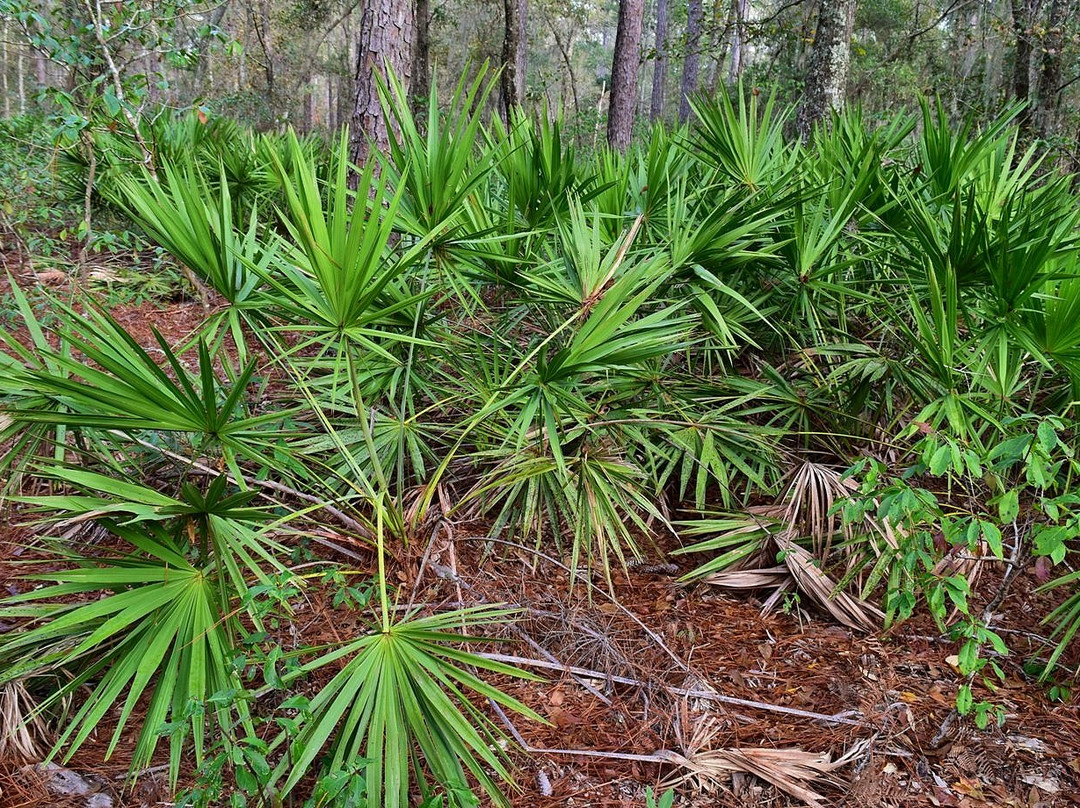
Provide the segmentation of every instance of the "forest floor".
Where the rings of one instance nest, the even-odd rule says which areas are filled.
[[[513,753],[520,768],[514,806],[642,806],[647,785],[659,791],[689,770],[669,762],[674,751],[699,768],[695,776],[677,785],[676,806],[783,806],[808,804],[793,793],[800,785],[820,795],[819,805],[882,806],[1063,806],[1080,804],[1080,715],[1075,705],[1050,701],[1045,686],[1026,677],[1021,662],[1042,650],[1032,570],[1019,573],[992,619],[994,629],[1008,636],[1014,655],[999,661],[1007,677],[993,694],[978,686],[976,695],[1005,706],[1005,724],[981,730],[952,712],[956,691],[963,680],[949,662],[957,647],[928,620],[910,620],[879,636],[859,636],[797,606],[763,618],[756,596],[733,597],[701,585],[685,586],[676,581],[684,569],[673,566],[639,567],[615,578],[613,598],[605,588],[569,587],[569,577],[557,560],[485,542],[482,525],[463,524],[440,532],[437,545],[410,548],[393,569],[404,593],[431,607],[456,603],[511,603],[526,611],[505,643],[486,646],[487,651],[539,661],[532,670],[544,680],[495,682],[551,721],[550,727],[516,718],[513,730],[531,751]],[[105,724],[66,766],[102,795],[98,807],[171,805],[161,768],[150,769],[131,790],[123,787],[130,749],[123,742],[110,760],[102,760],[112,731]],[[349,639],[365,629],[364,614],[332,609],[329,592],[312,585],[303,607],[281,626],[283,646]],[[169,339],[185,336],[206,314],[197,302],[116,306],[112,314],[146,346],[153,346],[152,324]],[[0,808],[91,805],[92,794],[67,799],[50,792],[39,770],[9,763],[0,767]],[[14,516],[0,541],[0,589],[13,594],[25,588],[14,563],[32,554]],[[337,549],[318,552],[362,572],[374,570],[374,555],[344,537],[332,536]],[[784,780],[784,775],[806,773],[799,763],[827,755],[845,762],[814,780]],[[1002,572],[987,568],[988,591]],[[786,793],[768,781],[791,785]]]

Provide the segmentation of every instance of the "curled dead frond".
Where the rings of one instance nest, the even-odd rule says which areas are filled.
[[[827,611],[837,622],[854,630],[869,632],[877,630],[884,622],[884,613],[877,607],[838,588],[837,582],[817,566],[815,559],[807,550],[795,542],[791,536],[782,534],[774,538],[781,551],[784,565],[790,572],[800,593],[806,595],[816,604]]]
[[[899,543],[893,529],[886,521],[867,514],[861,527],[843,523],[835,507],[854,492],[853,482],[834,469],[818,463],[804,461],[791,475],[791,483],[775,503],[748,508],[742,513],[703,518],[687,525],[686,535],[706,535],[710,537],[681,552],[723,551],[685,577],[729,590],[771,589],[762,611],[769,613],[781,600],[784,592],[794,589],[823,609],[841,624],[858,631],[874,631],[881,626],[885,614],[862,593],[863,571],[893,553]],[[825,570],[839,571],[839,580]]]
[[[35,709],[34,700],[21,679],[15,679],[0,686],[0,760],[21,762],[42,760],[42,750],[47,747],[47,726]]]
[[[838,532],[850,532],[848,528],[841,526],[833,508],[834,504],[850,495],[854,489],[854,481],[844,479],[839,472],[825,465],[808,461],[801,464],[792,475],[792,480],[783,498],[785,507],[784,520],[789,531],[796,532],[811,539],[815,557],[824,561],[828,559],[834,538]]]
[[[857,756],[864,744],[858,743],[834,761],[829,752],[814,753],[797,748],[776,749],[759,747],[709,749],[709,744],[718,731],[717,721],[712,715],[689,721],[689,711],[684,705],[676,723],[676,735],[682,748],[682,753],[666,750],[659,753],[665,761],[677,767],[677,771],[664,783],[665,787],[690,782],[697,791],[711,792],[718,786],[730,783],[732,776],[741,773],[752,775],[768,783],[780,791],[814,808],[824,807],[826,798],[814,789],[816,783],[840,785],[834,773]]]

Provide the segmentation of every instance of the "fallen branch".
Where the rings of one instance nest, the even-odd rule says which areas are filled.
[[[762,702],[723,695],[709,691],[681,688],[658,683],[661,688],[674,695],[713,701],[732,705],[751,708],[835,724],[842,724],[861,727],[866,726],[866,721],[850,718],[851,715],[859,715],[858,711],[847,711],[830,715]],[[576,677],[581,676],[644,688],[657,685],[628,677],[613,675],[561,663],[490,652],[478,652],[478,656],[508,664],[560,671]]]
[[[527,743],[500,705],[489,699],[491,705],[521,748],[532,754],[553,754],[647,763],[674,765],[685,772],[676,779],[680,782],[693,778],[717,780],[739,772],[751,774],[811,806],[820,808],[823,797],[804,785],[819,779],[833,782],[832,772],[848,763],[869,746],[869,741],[859,741],[834,762],[828,753],[811,753],[797,748],[777,749],[755,747],[743,749],[706,749],[697,747],[685,750],[686,754],[664,749],[648,754],[643,754],[592,750],[534,747]]]

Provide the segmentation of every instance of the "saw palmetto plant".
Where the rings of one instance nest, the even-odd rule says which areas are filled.
[[[614,592],[640,558],[679,545],[696,560],[687,584],[770,591],[769,608],[789,594],[851,630],[870,631],[925,604],[947,623],[946,601],[961,610],[981,571],[1030,551],[1064,567],[1051,577],[1051,668],[1080,626],[1072,553],[1079,525],[1068,489],[1075,477],[1075,396],[1080,387],[1077,203],[1068,178],[1055,178],[1020,141],[1008,113],[985,130],[950,127],[935,108],[874,127],[852,110],[807,145],[784,137],[789,113],[749,92],[694,102],[695,121],[675,132],[658,128],[627,154],[581,151],[555,119],[485,118],[494,84],[484,73],[458,85],[449,111],[414,115],[397,80],[382,87],[391,148],[365,167],[350,164],[346,143],[175,125],[157,173],[108,171],[99,191],[207,288],[215,304],[195,332],[175,341],[129,328],[92,301],[11,289],[24,329],[0,332],[0,468],[10,480],[4,494],[36,529],[34,562],[0,614],[22,629],[0,635],[0,707],[21,729],[0,735],[0,754],[72,756],[106,723],[110,753],[132,734],[134,772],[165,754],[174,781],[187,761],[236,772],[236,788],[269,806],[345,779],[367,805],[405,806],[422,795],[467,805],[474,789],[498,804],[514,773],[498,712],[541,720],[530,706],[495,684],[524,674],[475,652],[516,610],[498,605],[404,609],[388,564],[466,518],[503,544],[529,545]],[[329,545],[377,568],[355,633],[310,646],[281,634],[317,585],[297,558]],[[705,764],[719,771],[775,764],[761,751]]]

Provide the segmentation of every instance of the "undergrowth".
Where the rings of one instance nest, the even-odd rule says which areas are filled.
[[[517,614],[488,603],[432,612],[405,610],[384,560],[404,544],[423,547],[447,520],[481,519],[494,536],[565,560],[572,587],[606,587],[673,537],[699,566],[686,580],[737,588],[772,569],[766,608],[811,603],[854,631],[876,631],[926,609],[958,642],[959,710],[984,726],[1003,715],[992,695],[1008,645],[994,629],[995,611],[1016,570],[1034,563],[1048,590],[1065,595],[1045,615],[1051,637],[1037,674],[1065,694],[1078,607],[1075,395],[1080,388],[1080,279],[1077,274],[1077,203],[1068,178],[1043,169],[1038,151],[1021,147],[1009,112],[985,130],[952,127],[938,107],[873,128],[849,110],[804,145],[783,137],[790,113],[753,94],[697,101],[693,126],[673,132],[658,128],[627,154],[577,152],[554,122],[481,118],[492,84],[483,76],[458,88],[451,111],[415,121],[397,83],[383,89],[396,136],[389,153],[356,170],[344,136],[330,145],[291,134],[254,135],[227,121],[158,118],[144,140],[158,144],[154,173],[124,157],[122,140],[102,139],[93,196],[205,286],[214,305],[189,339],[141,344],[91,297],[70,301],[12,284],[11,301],[24,334],[7,324],[0,367],[6,496],[36,522],[47,564],[0,611],[25,627],[0,639],[0,687],[42,695],[27,713],[51,722],[53,755],[71,757],[104,715],[118,716],[113,741],[134,732],[136,771],[167,746],[171,782],[191,753],[200,779],[183,804],[405,805],[416,794],[434,804],[504,803],[513,775],[504,728],[477,704],[489,702],[540,722],[533,710],[489,683],[487,675],[527,676],[472,650]],[[368,630],[341,645],[281,648],[266,624],[286,622],[311,582],[296,570],[315,530],[341,532],[373,552],[379,571],[364,580],[334,576],[335,607],[362,614]],[[13,219],[5,227],[50,232],[52,212]],[[60,176],[72,188],[88,179],[70,154]]]

